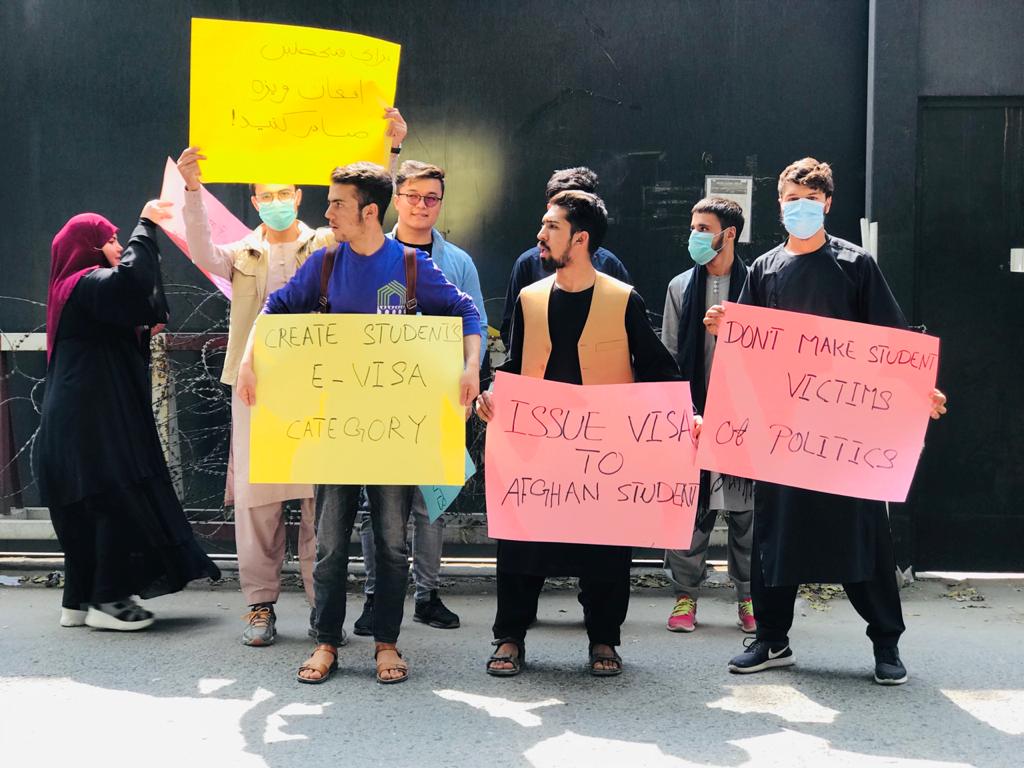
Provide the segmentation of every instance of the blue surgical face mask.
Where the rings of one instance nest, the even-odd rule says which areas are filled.
[[[722,233],[711,233],[691,230],[688,243],[688,250],[691,257],[696,264],[701,266],[705,265],[714,259],[724,246],[724,237],[721,245],[717,250],[712,247],[713,239]]]
[[[807,198],[802,198],[782,203],[783,224],[789,234],[798,239],[809,239],[823,227],[825,211],[825,203]]]
[[[288,229],[296,219],[297,214],[294,202],[276,200],[268,203],[260,203],[258,207],[259,216],[265,225],[274,231],[283,231]]]

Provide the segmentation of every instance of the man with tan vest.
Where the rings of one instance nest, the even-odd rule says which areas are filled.
[[[214,245],[201,191],[200,161],[206,159],[198,147],[189,147],[182,152],[177,164],[186,186],[183,214],[190,256],[198,266],[233,283],[227,350],[221,381],[232,387],[232,451],[229,478],[233,477],[234,521],[241,591],[249,608],[241,642],[251,646],[268,646],[276,640],[276,615],[274,607],[280,592],[280,572],[285,556],[285,522],[282,505],[286,500],[301,499],[301,515],[298,542],[300,568],[307,599],[313,605],[313,566],[316,552],[312,485],[287,484],[249,484],[249,409],[241,402],[234,387],[248,335],[268,296],[285,285],[313,252],[336,242],[331,228],[312,229],[297,218],[303,191],[292,184],[251,184],[251,201],[263,223],[243,240],[227,245]],[[396,158],[408,129],[398,109],[390,108],[384,115],[389,121],[388,133],[392,140],[392,158]]]
[[[514,310],[508,361],[498,370],[547,380],[586,385],[679,380],[678,367],[649,324],[644,301],[632,287],[595,270],[591,257],[602,242],[607,228],[607,212],[600,198],[590,193],[572,190],[552,197],[537,237],[541,260],[556,273],[521,290]],[[621,675],[622,661],[616,650],[629,602],[631,547],[499,540],[497,558],[497,613],[493,628],[495,652],[487,662],[487,674],[504,677],[518,674],[525,660],[525,634],[536,613],[540,593],[546,576],[578,576],[589,646],[589,671],[596,676]],[[494,402],[487,392],[477,398],[476,413],[487,422],[494,416]]]

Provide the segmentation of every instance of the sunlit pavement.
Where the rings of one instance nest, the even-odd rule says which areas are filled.
[[[244,607],[237,592],[199,588],[148,603],[160,619],[151,630],[135,635],[58,627],[59,592],[34,586],[0,587],[0,764],[7,766],[252,766],[649,766],[683,768],[690,766],[865,766],[1024,766],[1024,581],[979,580],[952,588],[947,580],[918,582],[903,591],[908,632],[900,646],[911,680],[903,687],[883,688],[871,682],[872,656],[862,623],[845,599],[832,600],[824,611],[801,599],[792,638],[796,667],[747,676],[729,675],[725,662],[742,648],[730,590],[712,589],[699,601],[698,630],[687,636],[663,629],[673,598],[664,590],[643,589],[633,594],[621,649],[627,669],[621,678],[595,679],[585,673],[586,640],[574,591],[544,592],[539,623],[527,636],[527,669],[516,679],[494,679],[484,673],[494,606],[493,583],[475,580],[456,583],[443,597],[462,618],[461,630],[436,630],[411,621],[411,599],[400,645],[411,665],[411,680],[395,687],[374,683],[371,639],[356,638],[340,652],[341,670],[322,686],[300,685],[293,676],[312,644],[305,636],[307,611],[299,592],[286,592],[278,606],[280,639],[273,648],[245,648],[238,641]],[[349,595],[349,624],[362,605],[358,595]]]

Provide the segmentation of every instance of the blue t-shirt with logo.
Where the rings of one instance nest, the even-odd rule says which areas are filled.
[[[331,313],[376,314],[404,314],[406,310],[404,249],[400,242],[385,236],[385,242],[379,250],[368,256],[356,254],[346,242],[339,245],[327,292]],[[480,315],[471,297],[454,286],[426,253],[417,249],[416,297],[419,310],[425,315],[462,317],[463,335],[481,335]],[[267,314],[292,314],[315,312],[318,308],[322,267],[326,249],[320,249],[310,256],[288,283],[268,297],[264,310]]]

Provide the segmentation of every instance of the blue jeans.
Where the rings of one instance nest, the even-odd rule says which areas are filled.
[[[359,504],[360,486],[344,485],[322,485],[315,488],[317,547],[313,575],[315,602],[313,626],[317,634],[317,642],[339,645],[345,616],[348,566],[348,547]],[[413,486],[367,486],[371,523],[376,546],[377,595],[375,601],[373,634],[376,642],[397,643],[403,615],[409,568],[405,532],[410,511]]]
[[[444,523],[443,515],[431,524],[421,490],[417,487],[413,493],[412,509],[413,527],[412,549],[413,553],[413,575],[415,586],[415,602],[429,601],[431,591],[438,588],[443,541]],[[375,547],[370,515],[364,515],[359,527],[360,537],[366,572],[365,595],[374,595],[376,588]]]

